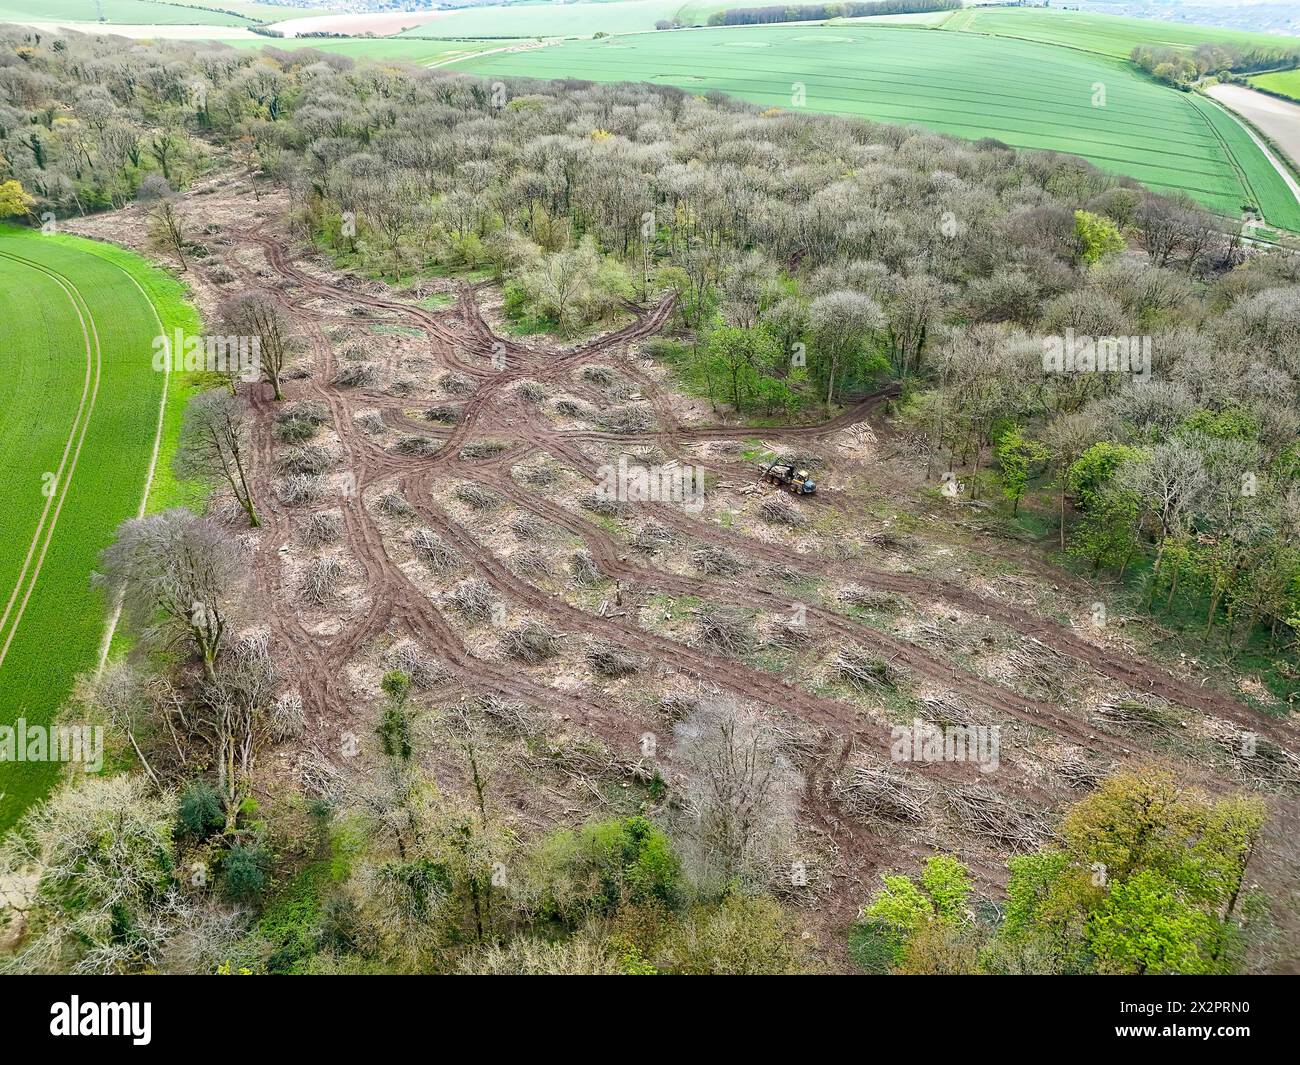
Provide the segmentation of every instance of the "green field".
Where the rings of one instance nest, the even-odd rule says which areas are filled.
[[[0,602],[5,602],[0,632],[0,721],[48,722],[66,698],[75,674],[96,666],[105,632],[105,604],[88,582],[100,550],[110,542],[117,523],[138,513],[157,438],[160,444],[152,506],[181,500],[187,490],[169,474],[185,387],[173,388],[153,366],[153,337],[177,327],[196,333],[201,328],[180,283],[121,249],[75,238],[0,227],[0,346],[8,370],[0,384],[0,459],[6,475],[0,485]],[[0,831],[11,825],[23,808],[46,791],[61,771],[55,764],[0,762]]]
[[[408,62],[420,65],[429,65],[451,61],[518,42],[444,39],[433,40],[396,37],[383,39],[349,38],[345,39],[295,38],[271,41],[260,38],[256,40],[232,40],[223,42],[233,47],[248,48],[272,47],[284,50],[307,48],[359,58]]]
[[[1033,42],[894,26],[771,26],[650,33],[598,40],[568,41],[524,52],[487,54],[457,64],[455,69],[497,76],[658,82],[696,91],[718,90],[764,105],[790,108],[794,83],[805,85],[807,107],[818,111],[921,126],[967,138],[994,137],[1014,147],[1072,153],[1166,193],[1185,191],[1213,210],[1236,217],[1245,203],[1257,203],[1272,223],[1300,231],[1300,208],[1279,176],[1239,128],[1232,132],[1217,108],[1206,110],[1193,96],[1152,82],[1118,59]],[[1097,85],[1105,87],[1105,106],[1092,106]]]
[[[253,3],[248,0],[212,0],[211,6],[205,6],[197,0],[102,0],[98,4],[93,0],[0,0],[0,21],[60,21],[97,22],[101,13],[107,22],[128,25],[168,25],[243,26],[302,16],[308,12],[302,8]],[[311,10],[310,14],[322,14],[327,12]]]
[[[1258,88],[1282,95],[1300,102],[1300,69],[1258,75],[1249,79],[1250,83]]]
[[[1136,45],[1149,45],[1189,52],[1201,43],[1216,43],[1247,48],[1261,46],[1300,47],[1300,38],[1099,14],[1038,8],[968,8],[952,15],[943,25],[944,31],[961,31],[1024,39],[1096,52],[1126,59]]]
[[[539,3],[486,6],[449,11],[442,17],[407,30],[404,37],[494,36],[498,37],[589,36],[597,32],[624,33],[653,30],[656,20],[679,18],[687,24],[704,24],[711,12],[742,4],[703,2],[686,4],[679,0],[609,0],[609,2]]]

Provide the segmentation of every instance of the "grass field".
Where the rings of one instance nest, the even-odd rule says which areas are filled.
[[[256,48],[269,46],[285,50],[308,48],[360,58],[408,62],[419,65],[430,65],[458,59],[519,42],[486,40],[422,39],[398,37],[382,39],[353,39],[298,38],[270,41],[260,36],[251,40],[245,39],[226,41],[231,47]]]
[[[1300,69],[1258,75],[1249,79],[1250,83],[1258,88],[1282,95],[1300,102]]]
[[[211,6],[205,8],[199,0],[169,0],[165,3],[151,0],[92,0],[0,0],[0,21],[61,21],[96,22],[101,14],[110,23],[152,25],[244,26],[303,15],[305,9],[270,4],[265,5],[243,0],[211,0]]]
[[[178,327],[194,333],[201,329],[182,284],[121,249],[75,238],[0,227],[0,346],[8,372],[0,382],[0,459],[6,475],[0,483],[0,602],[6,603],[0,628],[0,721],[8,724],[21,715],[30,723],[48,723],[68,695],[75,674],[96,666],[105,634],[105,604],[88,583],[100,550],[109,543],[117,523],[138,513],[157,438],[160,444],[151,508],[184,501],[195,489],[176,482],[169,469],[187,387],[180,381],[174,389],[153,366],[152,338]],[[47,790],[60,773],[57,764],[0,762],[0,832]]]
[[[1145,44],[1189,52],[1202,43],[1218,43],[1243,47],[1267,46],[1300,47],[1300,38],[1074,11],[1033,8],[968,8],[955,13],[942,24],[945,31],[962,31],[1018,38],[1091,51],[1119,58],[1127,58],[1135,46]]]
[[[455,69],[498,76],[572,77],[603,81],[651,81],[698,91],[719,90],[763,105],[790,107],[793,84],[803,83],[810,110],[918,125],[968,138],[995,137],[1017,148],[1054,150],[1080,155],[1103,168],[1130,176],[1161,192],[1186,191],[1213,210],[1236,217],[1246,203],[1257,203],[1272,223],[1300,231],[1300,207],[1269,163],[1228,117],[1202,106],[1190,95],[1157,84],[1118,59],[1032,42],[903,27],[868,27],[843,23],[831,26],[770,26],[639,34],[599,40],[565,42],[525,52],[488,54],[456,64]],[[1105,106],[1092,106],[1097,85],[1105,86]]]
[[[741,3],[698,2],[686,4],[679,0],[610,0],[606,2],[551,3],[547,2],[479,7],[449,11],[444,16],[407,31],[403,36],[414,37],[484,36],[511,37],[560,36],[590,36],[597,32],[624,33],[653,30],[656,20],[679,18],[687,24],[704,24],[709,14]]]

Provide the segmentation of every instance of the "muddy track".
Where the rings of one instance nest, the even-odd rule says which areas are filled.
[[[261,592],[272,605],[268,625],[288,654],[310,714],[335,729],[355,720],[346,684],[346,668],[368,644],[387,634],[408,636],[453,672],[456,689],[518,700],[577,720],[625,753],[646,723],[594,693],[566,691],[532,679],[525,670],[468,646],[463,633],[396,563],[366,499],[384,488],[399,487],[424,523],[452,544],[472,570],[510,600],[558,628],[594,643],[613,642],[704,683],[795,715],[853,748],[886,750],[888,731],[855,707],[702,647],[654,634],[636,623],[636,605],[650,592],[703,599],[777,616],[789,613],[792,598],[753,574],[714,580],[671,573],[626,548],[596,523],[514,481],[510,466],[543,452],[593,481],[597,466],[581,445],[655,445],[679,457],[689,445],[722,439],[816,440],[867,421],[880,433],[879,414],[894,392],[871,395],[825,423],[783,428],[678,424],[664,391],[625,358],[631,345],[660,331],[674,309],[667,298],[626,326],[567,348],[549,349],[496,336],[478,309],[476,286],[461,285],[454,306],[438,311],[332,284],[299,267],[280,239],[265,231],[241,237],[260,250],[272,272],[293,290],[269,289],[299,324],[306,343],[310,377],[290,383],[289,399],[308,398],[326,404],[354,490],[329,504],[343,514],[343,546],[363,595],[358,611],[329,634],[308,630],[285,575],[281,549],[293,537],[300,508],[285,507],[276,499],[272,425],[276,406],[262,390],[254,390],[254,480],[264,519],[254,570]],[[1218,691],[1175,677],[1166,669],[1091,642],[1056,622],[954,583],[804,555],[745,537],[664,504],[637,504],[640,509],[699,543],[729,547],[746,557],[815,577],[852,581],[923,602],[940,601],[989,618],[1122,685],[1283,738],[1291,733]],[[604,617],[579,609],[519,576],[437,502],[435,484],[455,480],[475,481],[581,539],[604,577],[621,582],[632,608],[621,617]],[[474,382],[472,394],[454,399],[459,419],[451,426],[419,421],[404,412],[417,405],[381,392],[335,387],[337,364],[323,326],[345,320],[361,326],[379,318],[422,329],[436,373],[454,371]],[[835,611],[806,603],[808,622],[840,643],[860,645],[962,698],[1119,758],[1131,752],[1126,742],[1096,733],[1085,719],[1061,706],[960,670],[943,656]],[[657,429],[629,434],[556,428],[534,404],[518,401],[510,386],[529,378],[598,404],[602,394],[575,381],[574,370],[597,359],[614,360],[656,410]],[[438,451],[420,456],[395,451],[358,429],[354,414],[375,407],[389,429],[438,441]],[[466,443],[488,438],[509,442],[506,451],[486,459],[461,456]],[[308,304],[316,300],[363,309],[373,316],[348,318]],[[941,776],[966,776],[966,767],[941,764],[927,768]],[[708,462],[731,477],[747,473],[740,463]]]

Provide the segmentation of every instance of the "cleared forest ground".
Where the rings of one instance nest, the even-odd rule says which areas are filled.
[[[507,336],[491,288],[428,278],[406,293],[336,269],[282,229],[283,197],[265,197],[252,211],[249,186],[237,182],[204,198],[214,253],[195,282],[203,300],[252,287],[272,293],[297,324],[304,342],[285,403],[311,406],[323,419],[311,442],[331,458],[305,494],[285,493],[285,471],[297,448],[276,439],[282,408],[262,388],[253,389],[255,482],[265,524],[247,536],[257,588],[247,622],[266,629],[304,706],[306,731],[264,761],[257,792],[268,804],[296,791],[318,796],[354,795],[384,763],[378,732],[385,670],[411,671],[416,735],[427,736],[456,714],[470,713],[489,737],[495,788],[522,834],[673,801],[675,729],[704,702],[726,697],[757,708],[779,733],[801,781],[799,851],[810,879],[795,901],[836,941],[876,875],[943,848],[961,856],[991,897],[1005,877],[1005,857],[1050,835],[1054,818],[1099,776],[1119,766],[1158,760],[1214,790],[1250,785],[1270,796],[1286,826],[1300,787],[1295,724],[1252,707],[1232,677],[1199,672],[1182,659],[1161,662],[1137,625],[1116,617],[1103,631],[1088,621],[1093,591],[983,532],[975,514],[923,495],[921,471],[899,457],[886,414],[891,392],[860,398],[824,422],[775,429],[722,420],[676,391],[664,368],[641,350],[669,321],[670,301],[628,310],[623,326],[574,344]],[[905,823],[854,812],[852,785],[859,773],[889,768],[891,727],[916,720],[999,726],[1002,766],[990,774],[967,762],[902,765],[915,793]],[[703,466],[708,486],[702,508],[600,499],[601,468],[620,461]],[[820,492],[809,501],[757,487],[753,454],[783,454],[816,469]],[[453,752],[421,740],[415,758],[451,788],[464,772]],[[1270,842],[1258,875],[1276,884],[1295,874],[1289,848]],[[124,213],[79,224],[142,242],[141,220]],[[1268,780],[1240,755],[1245,732],[1276,754]],[[339,576],[324,599],[305,598],[306,576],[326,565]],[[644,415],[629,423],[613,417],[633,405]],[[646,784],[658,776],[668,791],[655,799]]]

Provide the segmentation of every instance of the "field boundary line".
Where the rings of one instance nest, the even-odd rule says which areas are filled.
[[[1257,130],[1256,126],[1247,118],[1207,93],[1206,99],[1229,115],[1245,131],[1283,179],[1295,198],[1300,204],[1300,183],[1297,182],[1295,169],[1287,164],[1289,157],[1281,153],[1285,158],[1279,158],[1270,146],[1267,137]]]
[[[109,263],[129,278],[139,291],[149,306],[159,330],[158,336],[163,336],[167,354],[153,445],[140,502],[136,515],[137,519],[144,518],[161,448],[169,389],[172,352],[166,330],[156,305],[136,278],[125,268],[91,251],[102,261]],[[96,669],[97,676],[105,667],[112,640],[121,617],[124,592],[120,590],[114,599],[102,639]]]
[[[59,272],[36,262],[8,252],[0,252],[3,256],[45,273],[63,288],[80,320],[86,345],[89,377],[93,336],[94,383],[87,407],[83,390],[83,408],[79,408],[80,433],[75,420],[58,474],[58,501],[46,527],[43,521],[53,500],[51,496],[33,542],[33,547],[44,531],[44,540],[29,578],[26,573],[31,563],[31,548],[15,589],[14,596],[26,580],[27,589],[13,616],[5,642],[0,648],[0,666],[2,666],[21,622],[26,607],[35,588],[73,478],[97,398],[102,368],[102,351],[93,317],[78,287]],[[78,439],[65,477],[62,472],[68,461],[67,449],[74,435]],[[12,596],[0,626],[8,620],[13,604]]]
[[[1208,104],[1219,109],[1240,127],[1250,138],[1281,178],[1295,200],[1300,208],[1300,186],[1290,168],[1275,156],[1273,152],[1248,121],[1225,105],[1205,94],[1201,94]],[[1262,213],[1261,200],[1243,167],[1243,179],[1257,207]],[[1235,166],[1242,166],[1225,140],[1215,129],[1216,134],[1223,142],[1225,150]],[[1286,232],[1293,232],[1290,228],[1271,221],[1265,216],[1271,225]],[[1213,123],[1206,117],[1205,122],[1214,130]]]

